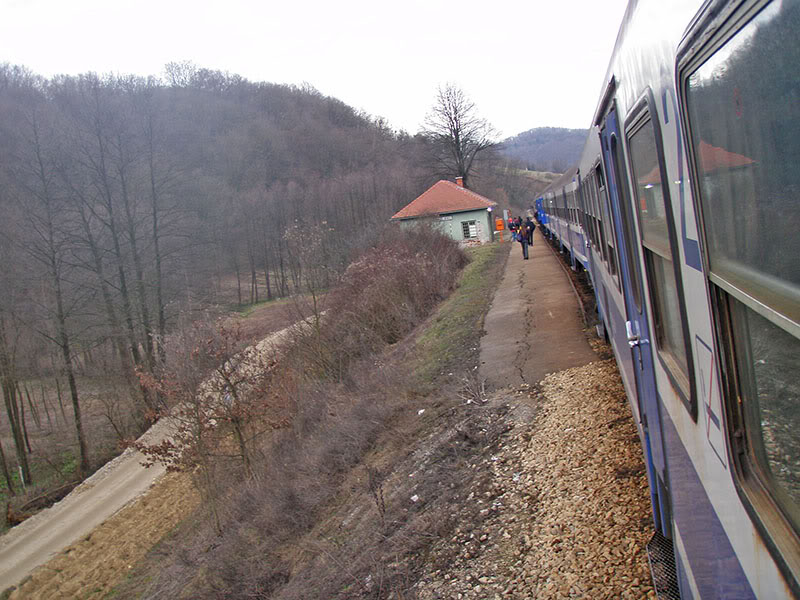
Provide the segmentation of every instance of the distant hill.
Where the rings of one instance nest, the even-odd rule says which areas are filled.
[[[530,170],[562,173],[578,161],[588,130],[547,127],[535,128],[506,139],[502,143],[502,152],[505,156],[518,160]]]

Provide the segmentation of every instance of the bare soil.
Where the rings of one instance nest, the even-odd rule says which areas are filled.
[[[167,474],[157,481],[141,500],[130,504],[87,535],[67,547],[54,558],[38,569],[7,597],[14,599],[50,600],[56,598],[82,598],[87,600],[105,598],[117,583],[167,534],[199,505],[199,497],[188,475],[184,473]]]

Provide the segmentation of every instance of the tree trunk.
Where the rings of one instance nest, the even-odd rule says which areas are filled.
[[[48,405],[47,398],[45,390],[43,383],[40,385],[40,389],[42,402],[46,415],[48,422],[48,429],[52,432],[53,425]]]
[[[6,371],[3,375],[2,386],[5,405],[11,428],[18,462],[22,470],[23,477],[28,484],[32,483],[32,479],[25,444],[24,433],[20,422],[19,413],[16,396],[16,385]]]
[[[152,114],[148,114],[148,148],[151,200],[152,234],[155,265],[155,291],[156,289],[158,339],[157,344],[159,361],[163,363],[166,359],[164,342],[166,331],[165,307],[163,297],[162,268],[162,258],[160,248],[160,241],[159,218],[160,198],[156,182],[155,169],[154,128]]]
[[[120,244],[120,236],[117,228],[116,217],[114,209],[114,196],[110,182],[107,161],[106,141],[103,136],[103,129],[99,119],[99,115],[101,111],[98,89],[94,89],[95,112],[93,125],[94,129],[93,134],[96,140],[98,155],[94,168],[98,176],[102,194],[103,205],[107,215],[107,220],[105,224],[109,231],[113,244],[113,253],[116,264],[124,318],[132,357],[135,365],[140,366],[142,363],[135,331],[133,319],[132,305],[128,289],[124,258]]]
[[[35,149],[37,165],[37,176],[41,185],[40,200],[43,206],[43,254],[47,257],[42,259],[48,266],[56,305],[56,337],[55,341],[60,348],[69,383],[73,406],[76,430],[80,452],[80,476],[89,471],[88,451],[82,424],[80,403],[73,369],[69,335],[67,326],[62,285],[62,275],[60,271],[61,253],[57,239],[55,221],[57,210],[55,203],[55,197],[50,188],[50,171],[45,165],[38,129],[34,123]]]
[[[16,392],[15,396],[18,402],[19,412],[19,417],[22,429],[26,449],[28,454],[32,454],[32,450],[29,439],[25,415],[24,404],[24,400],[18,381],[16,382]]]
[[[284,297],[288,295],[288,290],[283,249],[283,244],[279,239],[278,243],[279,263],[279,276],[280,282],[281,296]]]
[[[92,258],[93,269],[97,278],[101,293],[110,331],[112,336],[112,341],[115,346],[125,378],[132,397],[136,394],[138,388],[143,400],[147,405],[147,392],[137,385],[131,355],[125,348],[124,335],[116,310],[105,274],[105,269],[102,258],[102,254],[92,230],[83,200],[81,199],[78,207],[85,238]]]
[[[29,407],[33,418],[38,430],[42,429],[41,428],[41,421],[38,409],[32,399],[31,393],[29,388],[27,384],[25,384],[25,395],[28,401]]]
[[[267,301],[272,300],[273,295],[272,294],[270,274],[270,267],[268,247],[267,239],[266,235],[266,231],[262,229],[263,237],[263,266],[265,277],[266,288],[267,296]]]
[[[234,259],[234,264],[236,275],[237,283],[238,305],[242,307],[242,296],[241,275],[238,260]]]
[[[60,280],[56,275],[55,279],[58,337],[68,381],[72,403],[80,455],[79,477],[83,478],[90,470],[87,445],[83,427],[80,402],[71,359],[70,342],[66,325],[66,320],[63,307],[63,300]]]
[[[17,389],[15,360],[6,337],[5,319],[0,315],[0,378],[6,410],[10,425],[18,462],[22,470],[23,476],[27,482],[32,480],[25,444],[24,432],[21,424],[19,407],[17,403],[16,390]]]
[[[0,440],[0,462],[2,465],[3,474],[7,485],[7,487],[11,496],[16,496],[16,493],[10,473],[7,462],[3,447],[2,448],[2,443]]]
[[[55,377],[55,381],[57,393],[57,396],[61,413],[62,415],[62,419],[65,425],[67,421],[64,407],[62,398],[62,394],[60,384],[58,377]]]
[[[142,325],[144,332],[144,341],[146,364],[148,371],[152,374],[155,365],[153,339],[153,333],[150,319],[145,287],[143,266],[138,248],[138,244],[135,221],[135,216],[132,211],[130,194],[128,188],[125,164],[122,148],[123,141],[118,136],[119,162],[117,168],[121,189],[121,196],[126,219],[126,225],[136,278],[136,289]]]

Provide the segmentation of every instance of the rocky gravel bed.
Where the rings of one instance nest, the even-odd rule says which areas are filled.
[[[453,535],[432,549],[438,568],[422,578],[415,588],[418,599],[569,598],[656,598],[651,584],[645,548],[652,531],[647,483],[639,442],[615,363],[608,359],[548,376],[539,386],[512,390],[512,414],[525,414],[499,444],[498,450],[474,467],[488,471],[490,480],[467,498],[465,513],[480,505],[479,518],[461,519]]]

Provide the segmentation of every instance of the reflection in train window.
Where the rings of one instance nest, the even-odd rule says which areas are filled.
[[[692,72],[687,81],[686,96],[711,282],[719,305],[723,347],[727,349],[726,383],[734,426],[744,430],[743,442],[732,441],[745,455],[740,467],[749,493],[759,493],[751,478],[756,477],[796,528],[800,531],[800,387],[796,382],[800,368],[800,146],[800,45],[796,34],[800,27],[800,1],[787,1],[770,4]]]
[[[798,446],[798,432],[800,428],[800,413],[797,409],[797,403],[800,396],[800,381],[797,376],[800,353],[800,341],[737,301],[730,299],[734,336],[750,341],[737,356],[740,384],[750,400],[745,406],[748,422],[760,424],[749,432],[762,476],[772,482],[775,489],[788,500],[785,504],[786,509],[796,513],[800,512],[800,468]],[[794,514],[795,521],[800,523],[800,514]]]
[[[629,141],[636,197],[634,201],[638,213],[644,254],[648,276],[648,285],[654,315],[657,349],[661,357],[683,390],[688,396],[688,366],[682,314],[672,249],[670,244],[668,218],[657,152],[655,131],[649,119],[635,130]]]

